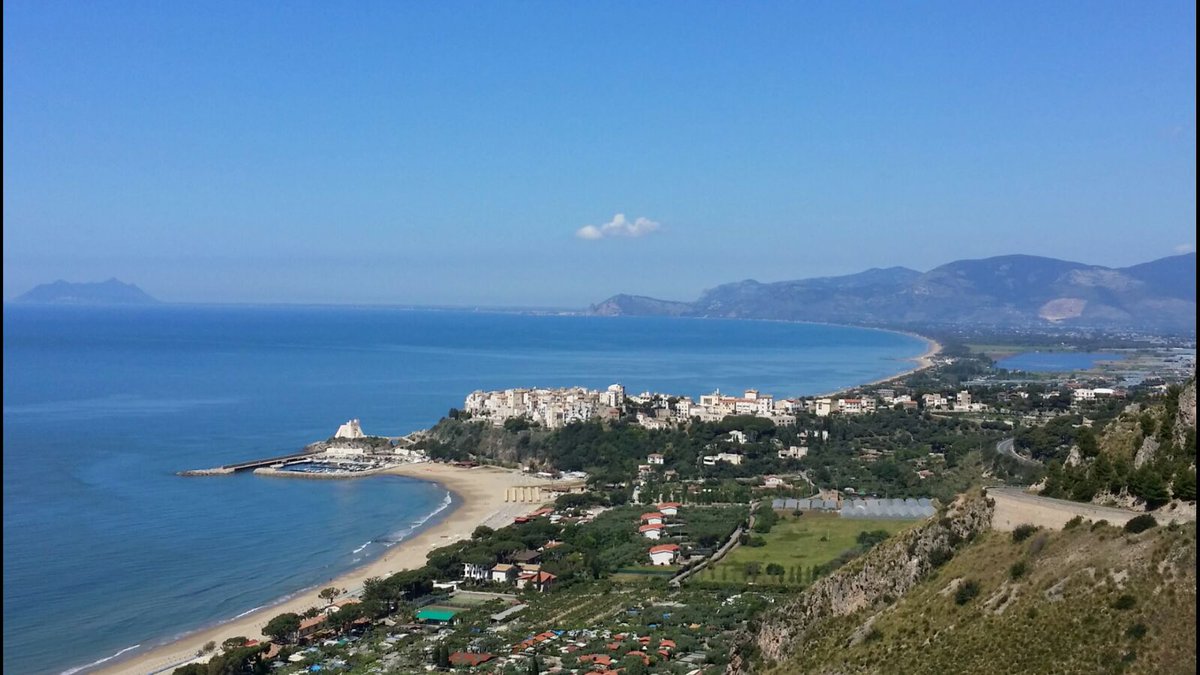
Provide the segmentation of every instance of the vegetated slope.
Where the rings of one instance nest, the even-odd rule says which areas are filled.
[[[134,284],[127,284],[113,278],[104,282],[92,283],[73,283],[60,280],[47,284],[42,284],[15,298],[15,302],[30,303],[79,304],[89,305],[110,304],[153,304],[159,301],[147,294]]]
[[[666,302],[637,296],[617,296],[592,307],[593,314],[649,314],[818,321],[892,326],[937,325],[1017,326],[1021,327],[1063,325],[1195,332],[1196,257],[1193,253],[1161,259],[1127,268],[1111,268],[1035,256],[1017,255],[951,262],[924,273],[900,267],[868,270],[859,274],[768,283],[747,280],[707,289],[695,303]]]
[[[1156,509],[1172,501],[1194,503],[1196,498],[1196,383],[1194,378],[1182,387],[1171,387],[1160,401],[1147,405],[1133,404],[1105,427],[1092,442],[1090,434],[1084,434],[1066,462],[1049,466],[1042,495],[1141,508]]]
[[[1093,528],[1085,524],[1060,532],[1039,532],[1019,542],[1010,533],[990,532],[978,537],[934,573],[887,607],[870,607],[815,623],[784,660],[760,669],[763,673],[978,673],[1001,672],[1054,673],[1196,673],[1196,533],[1194,524],[1130,534],[1105,525]]]

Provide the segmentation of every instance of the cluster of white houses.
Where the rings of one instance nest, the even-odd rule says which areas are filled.
[[[980,411],[984,406],[972,402],[970,392],[963,390],[954,395],[926,394],[915,400],[911,395],[885,389],[857,398],[797,398],[779,399],[754,389],[745,390],[741,396],[724,395],[719,390],[702,396],[695,403],[690,397],[648,392],[637,395],[627,395],[622,384],[613,384],[603,391],[579,387],[552,389],[509,389],[501,391],[475,391],[466,397],[464,410],[472,416],[487,419],[497,426],[512,418],[524,418],[548,428],[559,428],[573,422],[597,419],[618,419],[628,408],[636,414],[637,423],[648,428],[665,428],[688,422],[694,418],[708,422],[721,420],[730,415],[749,415],[770,419],[778,426],[794,426],[797,412],[811,412],[821,417],[836,414],[860,414],[874,412],[879,406],[938,409],[950,411]]]
[[[639,533],[646,538],[652,540],[658,540],[666,534],[669,526],[668,520],[677,516],[681,504],[676,502],[666,502],[658,505],[658,510],[642,514],[639,529]],[[653,565],[662,566],[670,565],[675,562],[680,550],[679,545],[672,543],[653,545],[648,552]]]

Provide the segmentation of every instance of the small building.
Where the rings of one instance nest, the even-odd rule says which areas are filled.
[[[494,565],[491,569],[491,577],[492,581],[502,583],[510,583],[516,577],[517,569],[515,565],[502,563]]]
[[[479,653],[473,652],[454,652],[449,655],[449,661],[452,666],[461,666],[474,667],[491,660],[495,657],[491,654],[486,652]]]
[[[512,555],[512,562],[519,564],[528,564],[537,563],[541,557],[541,553],[534,550],[524,550]]]
[[[503,623],[518,613],[528,608],[528,605],[522,603],[508,608],[500,612],[491,615],[490,620],[494,623]]]
[[[463,563],[463,578],[476,581],[485,581],[489,579],[491,570],[488,565],[469,563]]]
[[[652,512],[648,513],[642,514],[641,519],[642,522],[653,525],[656,524],[663,524],[664,514],[660,512]]]
[[[802,459],[808,454],[808,446],[789,446],[788,448],[779,450],[777,454],[779,459]]]
[[[298,635],[301,640],[312,636],[319,632],[325,627],[328,617],[325,613],[320,615],[302,620],[299,626]]]
[[[639,533],[647,538],[656,540],[660,538],[663,532],[663,524],[644,524],[639,527]]]
[[[443,607],[426,607],[417,611],[415,617],[417,621],[422,623],[446,625],[453,623],[454,616],[460,611],[456,609]]]
[[[652,465],[663,465],[665,460],[664,455],[657,453],[653,453],[648,455],[647,460],[647,464]]]
[[[658,505],[658,511],[665,516],[671,516],[673,517],[678,515],[678,509],[683,505],[675,502],[666,502]]]
[[[663,544],[649,548],[649,553],[653,565],[662,566],[670,565],[674,562],[680,548],[677,544]]]
[[[764,487],[769,488],[777,488],[785,486],[786,484],[784,480],[778,476],[772,475],[764,476]]]
[[[539,592],[545,592],[551,589],[556,581],[557,577],[550,573],[542,571],[526,572],[519,575],[516,580],[517,587],[521,589],[531,588]]]

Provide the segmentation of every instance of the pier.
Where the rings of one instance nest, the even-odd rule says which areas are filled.
[[[285,464],[290,462],[308,460],[316,456],[312,453],[306,452],[246,461],[207,469],[189,470],[178,472],[179,476],[197,476],[226,475],[241,471],[269,467],[279,464]]]

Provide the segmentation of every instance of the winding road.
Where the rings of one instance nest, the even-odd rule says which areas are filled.
[[[1015,442],[1013,438],[1009,438],[999,441],[996,445],[996,451],[1000,454],[1008,456],[1023,464],[1034,466],[1041,465],[1040,461],[1030,458],[1024,457],[1015,451]]]

